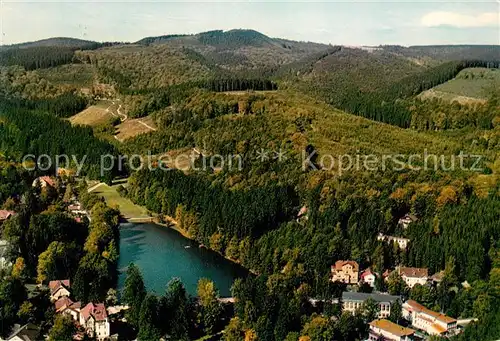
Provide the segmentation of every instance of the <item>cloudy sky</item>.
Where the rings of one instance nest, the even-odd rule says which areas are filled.
[[[0,0],[1,36],[3,45],[57,36],[66,36],[99,41],[136,41],[142,37],[178,33],[194,33],[216,29],[251,28],[273,37],[337,44],[356,45],[398,44],[403,45],[446,44],[500,44],[500,0],[478,1],[425,1],[421,0],[405,1],[354,1],[350,0],[313,2],[299,1],[187,1],[102,1],[98,0],[88,1],[36,1]]]

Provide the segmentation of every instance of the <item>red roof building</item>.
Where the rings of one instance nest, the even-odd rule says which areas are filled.
[[[15,215],[15,212],[6,210],[0,210],[0,221],[2,221],[6,220],[12,216]]]

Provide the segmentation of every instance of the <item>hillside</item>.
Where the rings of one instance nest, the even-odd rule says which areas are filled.
[[[31,42],[26,42],[17,44],[7,45],[0,47],[0,49],[26,48],[45,47],[62,47],[78,49],[84,48],[95,45],[100,44],[94,41],[84,40],[75,38],[61,37],[55,37]]]

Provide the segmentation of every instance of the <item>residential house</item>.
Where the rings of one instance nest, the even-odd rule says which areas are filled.
[[[32,187],[36,187],[38,185],[42,188],[44,188],[48,186],[54,188],[56,187],[56,183],[54,178],[47,176],[43,176],[36,179],[35,179],[32,185]]]
[[[342,297],[343,311],[348,311],[354,313],[358,309],[362,308],[365,301],[370,298],[379,304],[379,318],[387,318],[390,314],[391,305],[401,298],[393,295],[374,293],[346,292],[343,292]]]
[[[401,267],[398,267],[397,270],[402,279],[403,279],[409,288],[413,288],[417,284],[423,285],[426,284],[429,278],[428,273],[428,269],[426,268]]]
[[[348,284],[358,284],[358,279],[359,267],[357,262],[349,260],[339,260],[331,267],[332,279],[333,282],[337,281],[342,282]]]
[[[40,328],[32,323],[28,323],[15,331],[5,340],[8,341],[37,341],[41,339],[44,339],[39,336],[40,330]]]
[[[410,321],[412,326],[417,329],[424,331],[430,335],[434,335],[447,336],[457,334],[457,320],[440,313],[435,312],[427,308],[413,300],[407,300],[402,307],[402,313],[403,317]]]
[[[370,268],[368,268],[361,273],[360,278],[360,283],[366,283],[372,287],[373,288],[375,287],[375,283],[376,277],[375,273],[372,272]]]
[[[81,302],[73,302],[69,297],[65,296],[64,296],[60,298],[55,302],[55,309],[56,313],[65,314],[67,314],[71,316],[74,321],[79,322],[79,319],[81,307]]]
[[[405,229],[407,229],[410,224],[417,221],[418,220],[416,216],[411,214],[406,214],[406,215],[398,220],[398,224],[404,228]]]
[[[297,222],[299,222],[303,219],[306,220],[308,219],[307,212],[308,214],[308,210],[307,206],[303,206],[300,210],[297,215]]]
[[[71,214],[76,215],[86,215],[87,213],[87,211],[83,209],[81,204],[77,201],[72,204],[68,206],[68,210]]]
[[[70,295],[70,281],[71,280],[68,279],[64,280],[60,280],[50,281],[49,284],[50,295],[51,301],[57,301],[59,298],[64,297],[69,297]]]
[[[14,211],[4,210],[0,210],[0,223],[4,222],[6,220],[15,215],[15,213]]]
[[[409,239],[401,237],[390,236],[381,234],[379,234],[377,238],[377,240],[382,241],[387,241],[388,243],[392,241],[393,242],[397,244],[400,249],[404,250],[406,249],[408,244],[410,241]]]
[[[384,319],[379,319],[371,322],[370,325],[369,336],[368,340],[371,341],[385,340],[398,341],[410,341],[414,340],[415,330],[408,328],[403,327],[388,320]]]
[[[92,337],[96,337],[99,341],[110,336],[110,325],[106,309],[104,304],[100,303],[96,304],[90,303],[80,310],[80,325],[86,330],[88,335]]]

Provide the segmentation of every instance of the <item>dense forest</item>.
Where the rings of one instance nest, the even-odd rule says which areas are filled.
[[[117,150],[109,143],[99,140],[94,136],[91,128],[81,127],[72,127],[70,123],[57,119],[55,115],[62,117],[66,117],[77,108],[79,100],[71,95],[67,97],[57,98],[33,103],[15,99],[13,100],[7,99],[0,102],[0,147],[5,156],[19,163],[25,155],[32,154],[36,160],[40,155],[48,155],[54,167],[57,155],[67,155],[70,163],[66,166],[76,167],[75,162],[82,163],[82,174],[94,179],[103,178],[110,180],[117,174],[115,170],[101,174],[101,156],[108,155],[117,156]],[[49,114],[44,110],[50,110],[54,114]]]

